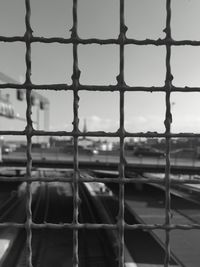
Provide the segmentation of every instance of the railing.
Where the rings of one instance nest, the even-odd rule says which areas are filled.
[[[39,150],[36,152],[32,150],[32,166],[39,168],[56,168],[69,169],[73,168],[73,153],[67,153],[61,152],[58,150],[54,150],[53,152],[47,151]],[[118,170],[119,160],[119,155],[115,153],[107,153],[105,152],[101,154],[95,154],[79,153],[79,169],[103,170],[109,170],[114,171]],[[165,173],[165,163],[166,159],[163,157],[153,157],[141,156],[139,157],[131,155],[127,156],[126,154],[125,159],[125,170],[130,172],[137,173],[141,174],[146,172],[153,173]],[[189,158],[175,156],[171,158],[171,174],[178,174],[199,175],[200,169],[200,159],[196,158],[197,157]],[[0,159],[0,166],[5,167],[23,167],[26,163],[26,152],[12,152],[7,154],[3,154],[2,161]]]

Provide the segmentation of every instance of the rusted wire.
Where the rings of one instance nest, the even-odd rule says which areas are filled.
[[[117,84],[118,85],[83,85],[79,83],[77,86],[77,91],[95,91],[118,92],[122,91],[133,92],[166,92],[166,88],[164,84],[164,86],[130,86],[125,84],[121,85]],[[60,91],[64,90],[65,91],[70,90],[68,91],[73,91],[73,85],[61,84],[40,84],[26,83],[26,82],[22,84],[8,83],[4,83],[0,84],[0,89],[24,89],[45,90],[51,90]],[[200,92],[200,87],[188,86],[180,87],[172,85],[171,88],[171,92]]]
[[[84,133],[79,130],[79,132],[78,133],[74,131],[66,132],[68,131],[52,131],[34,130],[33,128],[31,135],[34,136],[51,136],[80,137],[119,137],[119,131],[113,132],[106,132],[102,131],[90,132]],[[124,136],[125,138],[130,137],[159,138],[167,138],[165,137],[174,138],[200,138],[200,134],[198,133],[192,133],[188,132],[182,133],[167,133],[147,132],[139,132],[131,133],[124,130]],[[14,131],[6,130],[4,131],[0,131],[0,135],[21,136],[26,135],[26,131]]]
[[[119,131],[113,132],[98,131],[94,132],[89,132],[89,131],[86,133],[79,130],[78,132],[72,131],[49,131],[37,130],[33,129],[31,133],[31,136],[51,136],[80,137],[119,137]],[[181,133],[168,133],[148,132],[139,132],[131,133],[124,130],[124,136],[125,138],[130,137],[134,137],[155,138],[167,138],[165,137],[174,138],[200,138],[200,134],[198,133],[185,132]],[[22,136],[26,135],[26,130],[20,131],[16,131],[4,130],[6,131],[0,130],[0,135]]]
[[[121,40],[120,38],[116,39],[112,38],[113,39],[101,39],[93,38],[85,39],[81,38],[78,36],[74,38],[70,38],[52,37],[49,38],[45,37],[39,37],[33,36],[29,39],[31,43],[45,43],[72,44],[80,44],[87,45],[92,44],[107,45],[111,44],[111,45],[115,44],[118,45],[122,44],[127,45],[133,44],[134,45],[147,45],[164,46],[168,44],[172,46],[200,46],[200,41],[198,40],[176,40],[172,39],[168,40],[160,38],[156,40],[152,39],[139,40],[131,38],[126,38],[125,40]],[[22,36],[11,36],[13,37],[0,36],[0,42],[6,42],[10,43],[15,42],[25,42],[25,38]]]
[[[27,108],[26,113],[27,124],[26,128],[27,148],[27,163],[26,174],[27,178],[26,187],[26,220],[25,227],[27,235],[26,248],[26,264],[28,267],[32,267],[32,249],[31,245],[32,237],[32,229],[31,231],[32,217],[31,206],[32,202],[31,183],[30,179],[31,179],[32,160],[31,153],[31,146],[32,130],[31,109],[31,90],[27,88],[26,93]],[[26,64],[26,82],[27,84],[31,83],[31,45],[30,38],[32,35],[32,31],[31,27],[30,22],[31,13],[30,0],[26,0],[25,2],[26,6],[26,14],[25,18],[26,30],[25,36],[26,48],[26,54],[25,58]]]
[[[74,142],[74,159],[73,192],[73,223],[74,225],[78,225],[78,221],[79,209],[78,207],[79,203],[79,179],[78,158],[78,144],[79,122],[78,110],[79,104],[79,99],[77,87],[79,85],[79,81],[80,73],[78,66],[78,44],[74,43],[73,44],[73,73],[72,77],[73,87],[73,94],[74,98],[73,103],[73,109],[74,119],[73,124],[74,128],[73,129],[76,134],[73,138]],[[73,267],[78,267],[79,265],[78,248],[79,248],[78,243],[78,231],[77,229],[73,229]],[[71,30],[71,38],[77,38],[77,32],[78,20],[77,16],[78,0],[73,0],[73,26]]]
[[[171,45],[167,43],[166,46],[166,79],[165,83],[166,89],[166,109],[165,126],[165,130],[166,134],[170,134],[171,130],[172,117],[171,113],[170,100],[171,89],[172,81],[173,77],[171,73]],[[166,226],[170,225],[171,223],[171,208],[170,187],[170,166],[171,168],[170,159],[170,149],[171,141],[170,137],[166,137],[166,158],[165,179],[165,222]],[[166,27],[165,31],[166,35],[166,40],[171,40],[171,0],[167,0],[166,3],[167,18],[166,19]],[[170,230],[166,228],[165,253],[165,259],[164,266],[167,267],[169,266],[170,258]]]
[[[121,181],[119,177],[114,178],[110,178],[105,176],[106,177],[100,178],[87,178],[85,177],[80,180],[79,179],[79,183],[88,182],[86,183],[101,182],[109,183],[122,184],[153,184],[164,185],[165,183],[165,179],[151,178],[135,178],[135,176],[127,178],[122,179]],[[71,183],[74,181],[73,178],[57,177],[53,176],[43,177],[35,177],[29,178],[17,176],[13,177],[7,176],[4,176],[0,177],[0,182],[4,182],[9,180],[9,182],[17,182],[15,181],[22,182],[51,182],[62,182]],[[194,180],[188,179],[174,179],[170,181],[171,185],[180,185],[187,184],[198,185],[200,184],[200,180],[198,179],[192,179]]]
[[[30,225],[32,229],[62,229],[78,230],[83,229],[103,229],[114,230],[118,230],[118,225],[114,224],[107,224],[87,223],[83,224],[81,223],[77,224],[69,223],[56,224],[52,223],[40,223],[42,224],[37,223],[33,223]],[[136,230],[140,229],[145,230],[156,230],[160,229],[165,231],[166,229],[171,231],[175,230],[193,230],[195,229],[200,230],[200,225],[198,224],[171,224],[167,226],[165,225],[167,224],[138,224],[130,225],[125,223],[124,225],[124,229],[131,230]],[[9,227],[21,229],[25,229],[25,224],[19,223],[7,222],[5,222],[0,224],[0,229],[5,229],[3,228]]]
[[[119,185],[119,210],[118,215],[119,237],[119,253],[118,257],[119,263],[119,267],[123,267],[125,262],[124,257],[124,209],[125,211],[124,204],[124,198],[125,190],[124,185],[125,184],[121,183]],[[118,85],[123,85],[125,84],[124,79],[124,41],[126,38],[126,33],[127,27],[125,26],[124,19],[124,0],[120,0],[120,32],[119,36],[120,42],[120,59],[119,74],[117,78]],[[124,90],[120,90],[120,126],[119,130],[120,142],[120,158],[119,173],[119,177],[120,183],[122,180],[123,181],[125,177],[124,162],[125,164],[124,145],[124,94],[125,94]]]

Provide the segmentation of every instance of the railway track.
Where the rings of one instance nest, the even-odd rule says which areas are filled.
[[[155,239],[149,231],[143,231],[141,228],[136,230],[125,230],[125,259],[127,256],[127,267],[129,262],[133,264],[138,267],[155,267],[153,266],[159,267],[163,266],[165,255],[164,247]],[[118,189],[115,184],[113,185],[109,185],[114,195],[111,194],[106,196],[99,196],[101,200],[102,205],[106,210],[109,215],[110,221],[112,223],[117,223],[118,209],[119,205],[118,194]],[[125,219],[126,223],[132,225],[141,223],[135,215],[131,211],[125,203]],[[172,255],[170,262],[170,266],[180,266],[176,259]]]
[[[113,267],[117,266],[117,257],[115,249],[113,245],[107,235],[106,231],[101,229],[97,230],[82,229],[79,236],[80,250],[80,266],[87,267],[91,267],[95,266],[102,267]],[[96,212],[87,190],[83,184],[80,188],[80,196],[82,203],[80,207],[80,223],[97,223],[102,220],[97,212]]]
[[[178,214],[187,219],[191,224],[195,223],[196,224],[200,224],[200,212],[199,214],[200,206],[200,194],[198,195],[195,191],[195,195],[190,189],[180,186],[173,186],[171,189],[171,201],[172,221],[175,220]],[[150,198],[148,199],[147,197],[147,201],[152,202],[152,198],[151,198],[153,191],[154,193],[154,201],[157,201],[164,209],[164,204],[165,198],[164,194],[165,190],[164,186],[160,185],[146,185],[146,189],[152,191],[151,193],[146,195]],[[157,190],[155,188],[156,186]]]
[[[73,192],[72,185],[68,183],[54,183],[34,183],[34,191],[32,207],[33,221],[36,223],[42,223],[46,222],[59,224],[60,223],[72,223],[73,208],[72,201]],[[72,266],[73,231],[68,229],[60,230],[50,229],[32,230],[32,261],[34,267],[39,267]],[[108,239],[105,243],[106,233],[102,230],[88,230],[84,229],[79,231],[79,248],[80,266],[83,267],[98,266],[96,267],[116,266],[116,256],[112,250],[112,244],[110,244]],[[26,234],[24,230],[15,229],[15,234],[11,235],[13,240],[8,251],[0,263],[2,267],[26,267],[26,252],[25,248]],[[81,202],[79,219],[81,223],[92,222],[94,223],[100,220],[96,216],[90,199],[88,197],[83,184],[80,184],[80,192]],[[10,221],[14,221],[14,215],[10,217]],[[25,222],[25,217],[24,217],[21,222]],[[20,194],[21,199],[24,194]],[[16,199],[12,199],[16,204]],[[25,198],[22,202],[25,203]],[[6,205],[12,205],[8,203]]]
[[[32,189],[33,197],[32,210],[34,223],[71,223],[73,216],[73,189],[71,183],[45,182],[35,182]],[[43,229],[37,230],[33,229],[32,244],[32,259],[34,267],[50,267],[72,266],[73,242],[73,231],[68,229],[59,230],[51,229]],[[81,201],[79,208],[79,223],[100,223],[113,224],[117,223],[117,219],[119,203],[118,196],[118,186],[115,184],[107,184],[109,187],[104,186],[104,190],[96,189],[91,189],[94,183],[79,183],[79,193]],[[146,185],[142,188],[133,185],[125,186],[125,220],[128,224],[149,223],[164,223],[164,192],[162,188],[155,187],[151,185]],[[80,229],[79,232],[79,251],[80,267],[94,267],[118,266],[117,258],[118,254],[118,249],[116,245],[118,238],[116,231]],[[164,230],[162,236],[158,236],[157,231],[144,231],[140,229],[132,231],[125,230],[125,258],[127,266],[149,267],[158,266],[163,266],[165,254],[164,249]],[[0,221],[25,222],[25,188],[22,184],[16,191],[16,188],[6,201],[0,201]],[[25,245],[26,235],[24,230],[13,229],[16,231],[8,233],[12,240],[9,248],[0,262],[2,267],[26,267]],[[179,194],[174,192],[171,196],[172,202],[172,222],[177,223],[184,219],[191,223],[200,223],[200,220],[198,212],[200,203],[181,198]],[[170,266],[190,266],[181,261],[173,250]],[[43,171],[41,175],[48,177],[49,172]],[[71,175],[71,173],[62,171],[62,175]],[[159,209],[157,213],[152,213],[152,209]],[[23,212],[15,208],[21,205],[18,203],[22,203],[20,208]],[[83,175],[90,176],[85,171]],[[53,174],[60,175],[58,171]]]
[[[9,228],[4,230],[3,229],[3,233],[8,230],[10,243],[8,249],[5,254],[0,263],[2,267],[17,267],[20,262],[20,266],[26,266],[25,251],[26,233],[24,229]],[[20,211],[20,213],[18,209],[15,210],[15,213],[10,213],[10,216],[6,221],[14,222],[13,221],[17,222],[24,223],[26,218],[25,209],[25,184],[22,184],[21,187],[18,192],[13,199],[9,201],[8,206],[10,203],[10,208],[7,210],[11,210],[16,208],[15,207],[19,206],[18,202],[19,203],[21,203],[22,207]],[[43,193],[42,186],[40,188],[38,185],[38,197],[33,203],[33,207],[34,205],[38,208],[34,209],[33,212],[33,220],[35,220],[36,214],[35,210],[37,210],[39,207],[42,197],[46,197]],[[4,214],[3,217],[6,219]]]
[[[165,224],[165,188],[160,185],[151,184],[145,184],[141,187],[136,184],[131,186],[125,186],[125,201],[127,208],[125,212],[125,221],[131,225],[133,216],[134,216],[138,223],[147,224]],[[170,232],[171,247],[172,257],[179,266],[190,267],[199,267],[200,258],[198,249],[199,239],[200,238],[199,231],[194,229],[190,231],[178,230],[174,230]],[[189,193],[183,192],[177,189],[172,188],[171,193],[171,224],[179,224],[183,225],[200,224],[200,213],[199,215],[200,202],[197,201],[197,197],[193,198]],[[154,230],[150,232],[151,236],[156,240],[160,247],[165,248],[165,231],[159,230]],[[141,262],[137,258],[143,250],[139,243],[135,248],[139,247],[138,252],[135,257],[136,262]],[[114,193],[118,196],[118,188],[113,184],[110,185]],[[152,257],[151,254],[147,262],[151,262]],[[151,248],[150,252],[152,255],[153,246],[147,246]],[[131,232],[126,238],[130,239]],[[139,237],[144,240],[140,232]],[[130,241],[130,245],[134,243]],[[158,262],[163,262],[163,259]]]

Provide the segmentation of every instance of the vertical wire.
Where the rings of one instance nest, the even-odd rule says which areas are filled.
[[[79,180],[78,157],[78,145],[79,121],[78,112],[79,102],[78,89],[80,73],[78,66],[78,45],[77,43],[73,43],[73,73],[72,77],[73,87],[73,98],[74,96],[73,105],[73,112],[74,116],[73,125],[73,130],[74,136],[73,134],[74,146],[74,164],[73,187],[73,225],[77,225],[78,223],[78,219],[79,211],[78,207],[79,203],[79,186],[78,184]],[[78,246],[78,229],[73,229],[73,267],[78,267],[79,265]],[[78,0],[73,0],[73,26],[71,32],[71,38],[78,39],[77,30],[78,21],[77,16]]]
[[[118,254],[119,262],[119,267],[123,267],[124,265],[124,223],[124,194],[125,190],[124,185],[122,182],[125,177],[125,171],[124,142],[124,136],[125,132],[124,127],[124,91],[120,89],[120,124],[119,128],[120,146],[120,155],[119,176],[119,211],[118,216],[119,238],[119,256]],[[120,33],[119,37],[120,43],[120,59],[119,74],[117,78],[118,84],[119,85],[123,85],[125,84],[124,79],[124,41],[126,37],[125,35],[126,33],[127,28],[124,23],[124,0],[120,0]]]
[[[164,266],[167,267],[169,266],[170,258],[170,231],[167,227],[170,225],[171,219],[171,207],[170,186],[170,168],[171,170],[170,155],[171,139],[169,136],[171,132],[171,127],[172,119],[170,101],[170,97],[173,77],[171,73],[171,64],[170,66],[171,58],[171,46],[167,41],[172,39],[171,38],[171,0],[166,0],[166,12],[167,10],[166,26],[165,33],[166,31],[166,78],[165,82],[166,94],[166,110],[165,123],[166,145],[166,157],[165,178],[165,223],[166,227],[165,232],[166,230],[165,251],[165,259]]]
[[[27,161],[26,174],[27,178],[26,187],[26,224],[25,226],[27,234],[26,247],[26,264],[28,267],[32,267],[32,246],[31,248],[32,234],[31,226],[32,224],[32,217],[31,206],[32,200],[31,185],[31,181],[27,181],[31,179],[32,158],[31,153],[31,143],[32,133],[33,127],[32,129],[31,110],[31,91],[30,89],[26,89],[26,95],[27,107],[26,114],[27,124],[26,128],[27,148]],[[25,57],[26,65],[26,79],[25,83],[27,84],[31,84],[31,43],[32,31],[31,27],[30,22],[31,13],[30,0],[25,0],[26,10],[25,20],[26,28],[25,38],[26,46],[26,53]]]

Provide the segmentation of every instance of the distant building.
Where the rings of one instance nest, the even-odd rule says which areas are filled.
[[[105,141],[103,141],[101,145],[101,150],[105,151],[109,151],[113,150],[113,146],[112,142],[108,142],[107,140]]]
[[[50,137],[49,141],[50,145],[50,147],[61,147],[59,148],[72,147],[73,145],[73,137],[69,138],[71,139],[61,138],[57,137],[59,138]],[[85,136],[78,138],[78,143],[79,147],[81,147],[85,149],[94,147],[94,140],[85,137]],[[83,133],[86,133],[87,131],[87,127],[86,120],[84,120]]]
[[[116,145],[112,144],[114,143],[106,140],[102,141],[100,139],[98,140],[92,139],[85,136],[78,138],[78,144],[79,148],[87,150],[89,149],[101,151],[110,151],[114,149],[115,149]],[[58,138],[60,137],[54,138],[56,137],[50,137],[49,141],[50,147],[54,147],[59,148],[63,150],[73,150],[73,137],[69,139],[63,138]],[[83,134],[87,133],[87,124],[86,119],[84,119],[83,132]],[[117,144],[118,147],[120,145],[118,144]]]
[[[126,145],[124,147],[126,151],[133,151],[135,149],[136,145],[136,144],[128,142],[124,144]]]
[[[49,140],[50,147],[64,147],[70,145],[74,144],[73,143],[73,138],[69,139],[62,138],[58,138],[50,137]]]
[[[86,137],[87,136],[82,136],[84,137],[80,137],[78,140],[78,142],[79,146],[80,146],[85,149],[89,148],[93,148],[94,146],[94,140],[91,139]],[[84,119],[83,132],[84,134],[87,133],[87,123],[86,119]]]
[[[12,120],[15,116],[14,109],[10,101],[10,97],[9,94],[3,95],[1,94],[1,90],[0,92],[0,116],[5,116],[3,117],[12,118]]]
[[[154,146],[152,145],[157,145],[159,142],[158,138],[147,138],[147,142],[146,140],[147,145]]]

